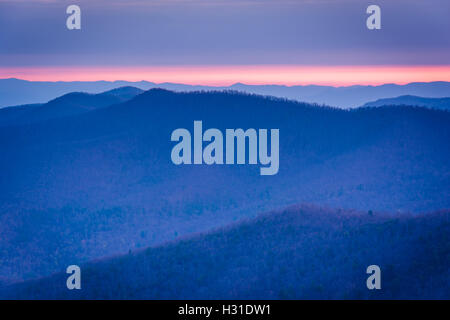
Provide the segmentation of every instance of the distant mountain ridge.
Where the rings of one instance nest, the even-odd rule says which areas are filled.
[[[67,93],[77,91],[93,93],[101,92],[124,86],[131,86],[146,90],[153,88],[161,88],[175,91],[232,90],[291,99],[303,102],[322,104],[344,108],[352,108],[360,106],[368,101],[405,95],[412,95],[428,97],[450,97],[450,82],[416,82],[403,85],[391,84],[386,84],[375,86],[356,85],[343,87],[338,87],[315,85],[298,85],[294,86],[276,85],[250,85],[239,83],[228,86],[210,86],[169,83],[156,83],[147,81],[129,82],[125,81],[63,82],[36,82],[10,78],[12,79],[0,79],[0,108],[13,105],[20,105],[34,103],[43,103]]]
[[[0,127],[0,250],[0,278],[11,281],[41,277],[73,264],[155,245],[197,232],[202,232],[294,203],[313,203],[336,208],[370,211],[409,212],[428,212],[450,207],[449,186],[450,159],[448,145],[450,138],[450,112],[416,107],[386,107],[345,110],[302,103],[284,99],[233,92],[174,92],[162,89],[152,89],[124,102],[69,116],[18,126]],[[192,130],[194,120],[202,120],[205,128],[217,128],[223,131],[227,128],[278,128],[280,132],[280,171],[274,176],[260,176],[258,165],[174,165],[170,159],[172,146],[171,134],[177,127]]]
[[[23,125],[51,119],[59,118],[79,114],[126,101],[145,91],[134,87],[127,86],[114,89],[97,94],[92,94],[81,92],[72,92],[52,100],[44,104],[37,104],[9,107],[0,109],[0,126]]]
[[[450,110],[450,97],[440,98],[431,98],[423,97],[407,95],[392,98],[378,99],[378,100],[365,103],[362,107],[377,107],[391,105],[418,106],[425,107],[443,110]]]

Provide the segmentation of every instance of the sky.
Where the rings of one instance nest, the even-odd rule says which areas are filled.
[[[0,0],[0,78],[14,77],[31,80],[146,80],[156,82],[176,82],[194,84],[223,85],[237,82],[252,83],[349,85],[354,84],[404,83],[416,81],[450,81],[450,18],[450,0],[398,0],[394,1],[334,0],[97,0],[66,1],[62,0]],[[81,7],[81,30],[67,30],[66,25],[66,7],[75,3]],[[381,7],[381,30],[368,30],[366,26],[366,9],[372,3]]]

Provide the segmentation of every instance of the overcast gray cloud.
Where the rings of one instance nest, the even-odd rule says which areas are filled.
[[[33,1],[10,1],[0,0],[0,66],[52,65],[103,65],[228,64],[437,64],[450,64],[450,21],[448,17],[450,2],[438,0],[379,1],[281,0],[207,0],[166,0],[146,1],[142,0],[58,1],[47,0]],[[79,4],[82,10],[82,31],[68,31],[65,26],[66,15],[65,10],[68,4]],[[370,3],[377,3],[382,8],[382,30],[370,31],[365,26],[366,8]]]

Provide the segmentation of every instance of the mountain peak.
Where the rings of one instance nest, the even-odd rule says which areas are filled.
[[[404,95],[396,97],[379,99],[374,101],[367,102],[362,107],[377,107],[389,105],[394,105],[401,106],[403,105],[424,107],[442,110],[450,110],[450,97],[436,98],[424,97],[413,95]]]

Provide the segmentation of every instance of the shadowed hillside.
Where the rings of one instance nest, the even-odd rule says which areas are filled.
[[[283,211],[262,215],[255,219],[209,233],[110,259],[82,265],[82,290],[68,291],[65,286],[67,274],[61,273],[41,280],[28,282],[0,290],[1,298],[41,299],[265,299],[448,299],[450,295],[449,277],[450,251],[449,242],[450,226],[450,211],[416,215],[399,215],[323,209],[309,206],[295,206]],[[366,267],[372,263],[381,267],[381,290],[370,291],[366,287]]]
[[[346,209],[354,208],[362,211],[425,212],[449,208],[450,136],[450,113],[422,108],[404,107],[365,108],[347,111],[272,98],[228,92],[177,93],[153,88],[129,101],[72,116],[29,125],[0,128],[0,234],[0,278],[11,281],[41,277],[73,264],[158,244],[197,232],[202,232],[229,224],[239,219],[253,217],[260,212],[278,209],[290,204],[305,202]],[[280,170],[276,176],[259,176],[259,166],[189,165],[175,166],[170,159],[172,131],[177,128],[192,128],[194,120],[203,120],[204,129],[218,128],[223,131],[227,128],[280,128]]]

